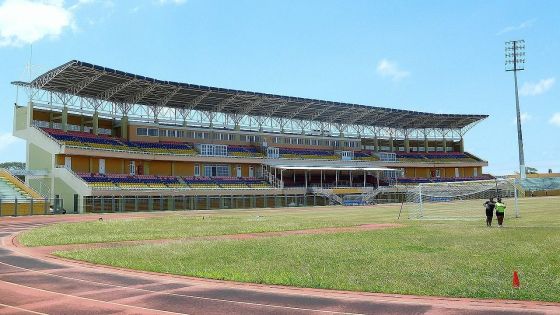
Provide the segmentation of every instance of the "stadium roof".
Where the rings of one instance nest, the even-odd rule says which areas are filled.
[[[159,80],[75,60],[72,60],[39,76],[30,83],[12,82],[17,85],[30,85],[34,88],[120,104],[134,104],[175,108],[212,112],[218,112],[235,115],[264,116],[279,118],[304,120],[343,124],[410,129],[439,128],[460,129],[484,119],[488,115],[439,114],[361,105],[320,100],[259,93]]]

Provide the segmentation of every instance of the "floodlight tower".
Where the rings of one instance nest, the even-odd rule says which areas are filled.
[[[520,178],[524,179],[526,176],[524,156],[523,141],[521,125],[521,121],[519,100],[518,91],[517,72],[524,70],[525,58],[525,44],[524,40],[515,40],[513,41],[509,41],[505,43],[505,65],[506,71],[513,71],[514,75],[517,122],[518,145],[519,155],[519,164]]]

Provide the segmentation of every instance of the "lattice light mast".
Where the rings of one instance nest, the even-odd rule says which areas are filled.
[[[506,71],[511,71],[514,73],[516,106],[517,122],[518,143],[519,157],[519,164],[520,178],[526,178],[523,143],[521,124],[521,120],[519,100],[518,91],[517,72],[524,70],[525,58],[525,44],[524,40],[516,40],[512,41],[505,42],[505,67]]]

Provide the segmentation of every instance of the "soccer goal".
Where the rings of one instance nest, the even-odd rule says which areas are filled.
[[[458,182],[424,183],[409,188],[406,193],[406,206],[408,210],[409,219],[440,220],[472,220],[485,218],[483,203],[490,198],[496,198],[500,197],[507,207],[506,214],[514,215],[519,218],[518,197],[518,191],[514,180],[505,178],[497,179],[490,180],[470,181]]]

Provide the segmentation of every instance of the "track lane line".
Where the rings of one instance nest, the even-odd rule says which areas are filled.
[[[222,299],[205,297],[201,296],[182,294],[172,293],[170,292],[164,293],[152,290],[118,285],[95,281],[87,280],[76,278],[53,274],[45,272],[22,267],[10,264],[1,261],[0,264],[9,266],[24,270],[28,272],[37,273],[49,277],[53,277],[93,284],[108,286],[115,288],[139,291],[149,293],[153,293],[173,296],[189,298],[217,302],[230,303],[261,307],[267,307],[299,311],[306,311],[320,313],[351,315],[365,315],[360,313],[330,311],[306,308],[302,308],[278,305],[250,302]],[[0,281],[7,283],[44,291],[64,295],[64,296],[81,298],[93,301],[98,301],[104,303],[114,303],[105,301],[87,298],[76,295],[70,295],[53,291],[30,287],[15,283],[2,280],[0,275]],[[165,282],[161,284],[168,284],[175,283],[177,282]],[[116,305],[127,306],[123,304],[115,303]],[[179,313],[169,312],[172,314],[182,314],[184,313]],[[155,309],[154,309],[154,311],[160,311]],[[162,310],[161,312],[167,312]]]
[[[5,305],[7,304],[0,303],[0,306],[6,307],[12,309],[19,310],[17,311],[22,311],[34,314],[47,315],[49,315],[50,314],[38,312],[22,308],[10,305]]]
[[[114,302],[98,300],[80,296],[67,294],[54,291],[47,290],[33,287],[11,282],[0,280],[2,282],[6,284],[25,288],[48,293],[67,297],[72,298],[80,299],[104,304],[108,304],[125,308],[126,309],[136,309],[153,312],[170,314],[179,315],[188,315],[188,313],[180,313],[162,310],[154,309],[131,305],[122,304]],[[46,314],[44,313],[36,313],[39,314]]]

